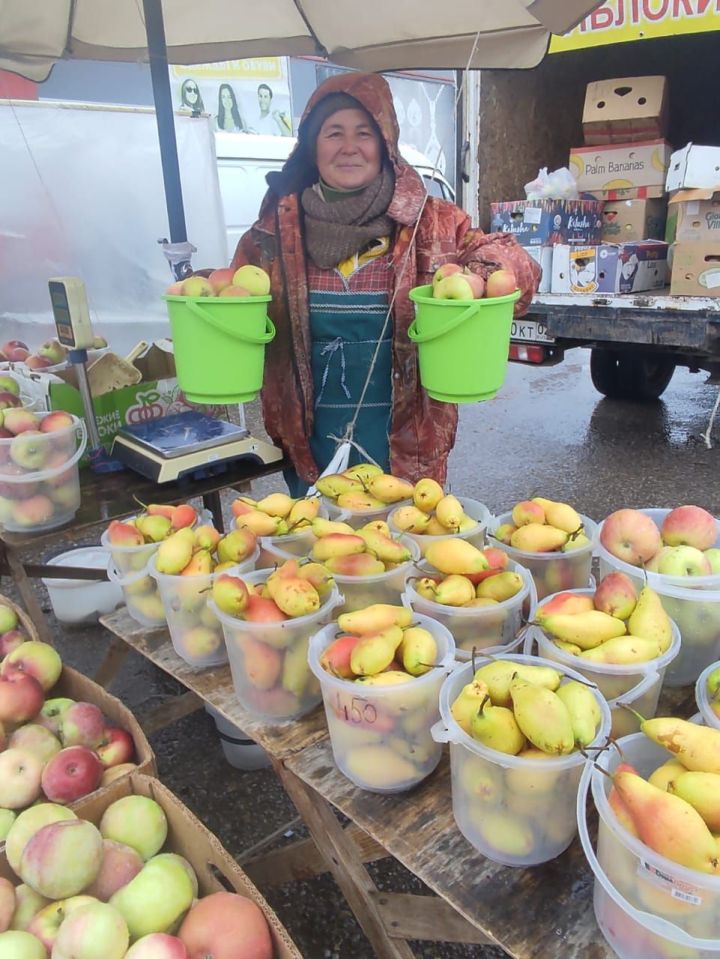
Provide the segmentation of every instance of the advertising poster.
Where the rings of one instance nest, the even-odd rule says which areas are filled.
[[[600,6],[569,33],[562,36],[553,36],[550,46],[550,53],[674,35],[710,32],[720,30],[720,2],[716,0],[610,0]]]
[[[282,136],[293,136],[292,109],[286,57],[265,57],[196,65],[170,65],[171,87],[176,110],[211,114],[217,131]]]

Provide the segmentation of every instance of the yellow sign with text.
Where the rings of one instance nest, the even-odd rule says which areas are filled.
[[[601,5],[575,28],[564,36],[552,36],[549,52],[555,53],[578,49],[659,37],[720,31],[720,0],[610,0]]]
[[[184,65],[171,65],[170,69],[172,78],[181,79],[191,70],[193,75],[199,78],[216,79],[242,79],[266,81],[283,79],[283,58],[277,57],[267,57],[263,58],[251,58],[188,66]]]

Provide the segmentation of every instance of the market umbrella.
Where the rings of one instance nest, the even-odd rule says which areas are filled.
[[[410,0],[363,0],[360,8],[355,0],[235,0],[83,0],[0,0],[0,67],[41,82],[47,77],[54,63],[65,58],[128,61],[150,60],[171,240],[182,244],[186,237],[167,63],[190,64],[258,56],[320,55],[339,65],[371,71],[417,68],[530,68],[544,57],[551,33],[564,33],[602,3],[598,0]]]

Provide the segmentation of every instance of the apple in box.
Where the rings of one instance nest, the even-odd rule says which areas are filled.
[[[40,429],[40,419],[30,411],[21,409],[10,409],[4,412],[2,426],[14,436],[26,431],[33,431],[38,432]]]
[[[40,422],[40,430],[44,433],[50,433],[60,430],[64,430],[74,425],[75,421],[74,416],[67,412],[62,410],[56,410],[43,417]]]
[[[85,746],[72,746],[61,750],[48,761],[42,772],[42,790],[51,802],[63,804],[71,803],[93,791],[99,787],[103,772],[103,766],[95,752]]]
[[[12,673],[7,676],[0,676],[0,722],[15,725],[20,725],[35,717],[41,710],[44,699],[44,693],[42,687],[34,677],[20,673]]]
[[[9,748],[0,754],[0,807],[15,810],[23,809],[33,804],[40,795],[43,764],[39,758],[28,751],[20,749]]]
[[[0,374],[0,394],[10,393],[19,398],[20,392],[20,385],[16,378],[8,374]]]
[[[3,344],[2,348],[2,352],[9,362],[23,362],[29,356],[30,352],[29,347],[24,342],[17,340],[11,340]]]

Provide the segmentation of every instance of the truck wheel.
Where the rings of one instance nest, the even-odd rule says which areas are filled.
[[[658,399],[670,383],[675,369],[675,363],[671,358],[658,354],[649,354],[613,351],[602,349],[592,349],[590,366],[593,385],[601,393],[610,398],[640,401],[649,401]]]

